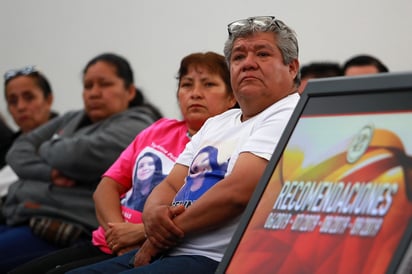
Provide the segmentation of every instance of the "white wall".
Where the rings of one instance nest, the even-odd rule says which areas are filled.
[[[181,57],[192,52],[212,50],[222,53],[223,45],[227,35],[226,26],[230,21],[256,15],[274,15],[283,20],[297,32],[300,43],[300,60],[302,64],[314,61],[331,60],[341,62],[358,53],[369,53],[378,57],[387,64],[391,71],[404,71],[412,69],[412,36],[410,30],[412,26],[412,1],[408,0],[282,0],[210,0],[206,1],[186,0],[111,0],[0,0],[0,74],[11,68],[17,68],[30,64],[38,65],[50,80],[55,93],[54,108],[61,113],[82,107],[81,92],[81,72],[87,61],[96,55],[108,51],[118,52],[128,58],[134,68],[137,85],[145,91],[146,96],[162,110],[165,116],[179,118],[179,113],[175,99],[176,85],[175,77]],[[0,112],[12,123],[4,101],[4,87],[0,104]]]

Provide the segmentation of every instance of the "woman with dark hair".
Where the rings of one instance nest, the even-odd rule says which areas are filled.
[[[10,134],[13,131],[7,127],[7,134],[1,138],[7,137],[7,140],[2,138],[1,147],[2,152],[0,160],[0,168],[6,164],[5,159],[6,154],[15,139],[22,133],[26,133],[49,121],[58,115],[50,109],[53,102],[53,95],[51,86],[48,80],[44,74],[37,70],[35,66],[28,66],[20,69],[14,69],[7,71],[4,75],[4,93],[8,110],[18,128],[17,132]],[[1,120],[2,125],[6,126],[5,121]]]
[[[110,64],[116,67],[116,73],[118,77],[124,80],[125,87],[133,87],[134,91],[134,97],[130,99],[129,104],[128,103],[129,108],[133,107],[138,106],[140,107],[140,111],[144,112],[150,116],[155,120],[162,118],[162,114],[155,106],[148,102],[144,96],[142,91],[138,88],[134,86],[134,75],[129,62],[125,59],[115,54],[109,53],[106,53],[99,55],[89,61],[83,71],[83,75],[87,72],[88,68],[98,62],[105,62]]]
[[[51,109],[53,101],[53,94],[51,86],[46,76],[42,73],[34,66],[27,66],[20,69],[14,69],[7,71],[4,75],[4,88],[6,101],[8,110],[19,129],[17,135],[16,133],[15,138],[21,133],[26,133],[49,121],[52,118],[56,117],[56,114]]]
[[[162,162],[160,158],[155,154],[151,152],[146,152],[137,160],[133,177],[134,182],[136,182],[126,195],[122,202],[125,206],[139,211],[143,211],[143,207],[147,197],[153,188],[163,180],[165,176],[163,173]]]
[[[141,131],[158,119],[158,115],[141,100],[137,105],[131,104],[137,95],[131,67],[126,59],[116,54],[106,53],[93,58],[83,69],[83,92],[84,110],[72,111],[53,119],[48,123],[16,139],[7,156],[7,161],[20,179],[10,186],[3,210],[7,225],[0,226],[0,272],[5,273],[12,268],[25,262],[65,246],[69,246],[83,238],[89,240],[91,231],[98,227],[92,195],[105,170],[113,163],[121,152],[133,139]]]
[[[140,246],[145,239],[145,234],[142,222],[142,209],[148,194],[163,176],[171,170],[177,158],[191,138],[210,117],[220,114],[236,105],[230,82],[229,71],[222,55],[212,52],[189,54],[181,60],[177,78],[178,82],[177,96],[178,102],[183,119],[179,120],[163,118],[141,132],[105,173],[94,194],[96,213],[100,226],[93,233],[92,240],[86,245],[68,248],[30,262],[16,269],[12,273],[25,273],[29,272],[42,273],[64,273],[71,269],[121,255]],[[150,189],[146,187],[150,181]]]
[[[57,116],[57,113],[53,112],[51,108],[53,101],[53,94],[51,86],[46,76],[42,73],[34,66],[27,66],[20,69],[14,69],[7,71],[4,75],[4,93],[8,110],[18,128],[16,132],[7,127],[4,121],[1,119],[1,131],[0,158],[0,200],[5,200],[9,186],[19,178],[6,162],[6,156],[15,139],[24,133],[27,133],[46,123],[51,119]],[[0,211],[0,224],[4,222]],[[0,210],[1,208],[1,201],[0,202]]]

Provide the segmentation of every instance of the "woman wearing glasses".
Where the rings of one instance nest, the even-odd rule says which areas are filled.
[[[22,133],[27,133],[49,121],[52,118],[58,116],[51,108],[53,100],[52,88],[47,78],[33,66],[28,66],[21,69],[11,70],[7,71],[4,75],[4,84],[5,96],[8,109],[15,123],[18,127],[18,131],[10,135],[8,140],[3,140],[1,145],[2,153],[0,161],[1,165],[0,174],[0,199],[4,199],[10,184],[17,180],[17,176],[10,167],[6,164],[5,157],[14,140]],[[6,133],[1,132],[3,139],[6,135]]]
[[[22,133],[26,133],[34,129],[48,121],[50,118],[56,116],[51,110],[53,99],[52,89],[46,77],[33,66],[29,66],[18,70],[11,70],[5,73],[4,78],[5,95],[8,109],[14,121],[17,125]]]
[[[7,225],[0,226],[0,272],[5,273],[12,268],[34,258],[72,244],[83,237],[87,239],[92,231],[98,224],[96,219],[92,195],[103,173],[140,131],[159,119],[160,115],[156,108],[145,102],[143,96],[134,86],[133,73],[127,60],[115,54],[107,53],[98,56],[90,60],[83,71],[83,92],[84,110],[69,112],[53,119],[48,123],[16,139],[7,156],[7,160],[20,179],[12,184],[3,207]]]

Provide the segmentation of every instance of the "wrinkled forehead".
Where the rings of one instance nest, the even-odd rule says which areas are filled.
[[[269,32],[261,32],[257,33],[254,33],[244,36],[239,37],[235,39],[233,44],[232,51],[241,50],[248,49],[246,48],[253,49],[268,48],[272,48],[272,49],[277,47],[277,43],[274,34]]]

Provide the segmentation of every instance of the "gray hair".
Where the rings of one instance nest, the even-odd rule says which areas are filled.
[[[299,50],[298,46],[298,42],[295,31],[289,27],[280,20],[275,19],[269,24],[265,25],[261,25],[250,23],[240,27],[230,34],[224,46],[224,53],[226,61],[230,68],[230,61],[234,42],[239,38],[249,36],[259,32],[272,32],[274,35],[277,42],[277,46],[281,52],[283,59],[284,64],[286,65],[290,64],[293,60],[298,59]],[[294,80],[295,85],[298,86],[300,85],[300,73],[298,73]]]

